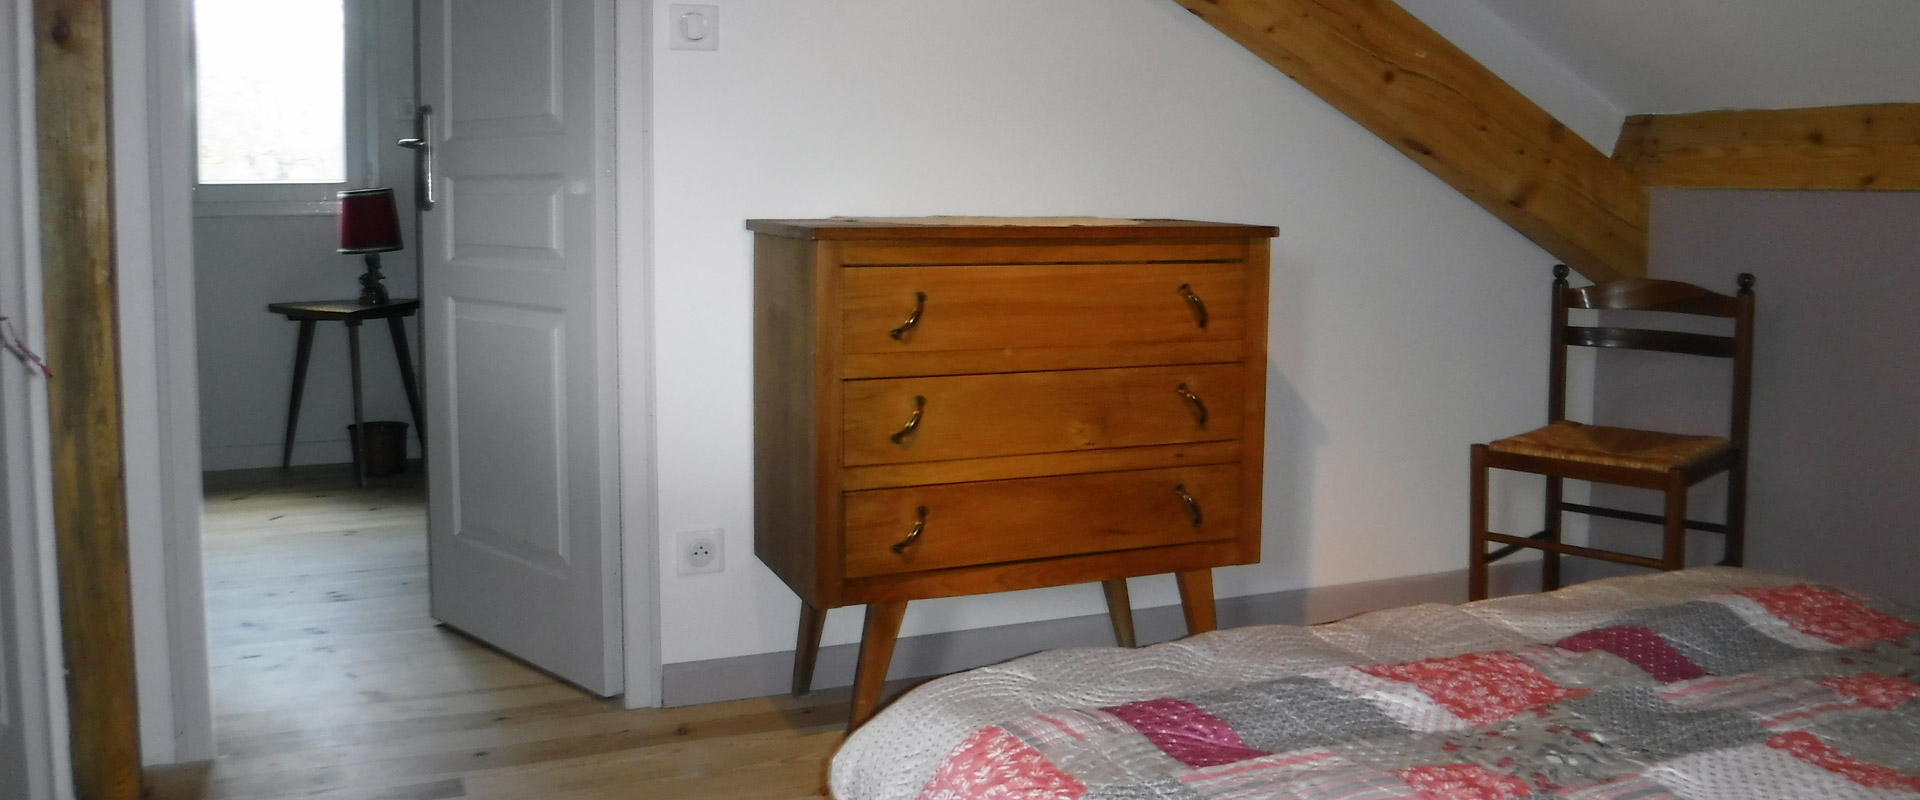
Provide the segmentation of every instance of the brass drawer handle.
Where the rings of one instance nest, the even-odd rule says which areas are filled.
[[[1193,527],[1198,528],[1202,523],[1202,511],[1196,499],[1186,491],[1183,483],[1176,485],[1173,490],[1185,507]]]
[[[1186,301],[1194,314],[1198,327],[1204,330],[1208,327],[1209,317],[1204,301],[1191,291],[1190,284],[1181,284],[1177,291]]]
[[[913,433],[920,423],[926,402],[925,396],[916,395],[914,399],[917,406],[901,429],[890,435],[890,440],[896,444],[902,444],[907,436]]]
[[[927,507],[921,505],[917,510],[918,519],[907,536],[902,540],[892,545],[891,550],[896,554],[903,554],[905,550],[920,538],[924,530],[928,511]]]
[[[916,328],[922,314],[927,296],[924,292],[915,292],[915,306],[913,310],[900,326],[890,330],[889,335],[895,340],[903,340],[906,334]]]
[[[1208,411],[1203,401],[1189,390],[1185,382],[1180,382],[1175,388],[1175,392],[1186,401],[1195,415],[1198,426],[1203,428],[1207,426],[1209,416]]]

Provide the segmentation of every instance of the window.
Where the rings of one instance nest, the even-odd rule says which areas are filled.
[[[194,0],[198,188],[195,196],[202,213],[330,213],[334,193],[372,171],[363,163],[365,115],[353,0]]]

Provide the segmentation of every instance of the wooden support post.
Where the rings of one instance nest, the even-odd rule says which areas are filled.
[[[1645,275],[1648,243],[1648,193],[1637,178],[1391,0],[1178,0],[1181,4],[1295,80],[1595,282]]]
[[[34,0],[38,169],[47,356],[54,373],[48,383],[55,544],[66,669],[72,763],[76,795],[83,800],[138,800],[141,786],[123,463],[109,121],[107,0]]]

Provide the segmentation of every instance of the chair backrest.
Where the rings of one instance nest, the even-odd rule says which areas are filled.
[[[1754,311],[1754,275],[1739,274],[1737,294],[1725,296],[1686,282],[1633,278],[1576,288],[1568,286],[1568,267],[1560,264],[1554,268],[1549,422],[1565,420],[1567,369],[1567,348],[1574,346],[1647,350],[1728,359],[1734,363],[1730,440],[1744,453],[1746,447],[1750,417]],[[1658,312],[1733,319],[1733,336],[1616,326],[1578,326],[1569,324],[1569,310]]]

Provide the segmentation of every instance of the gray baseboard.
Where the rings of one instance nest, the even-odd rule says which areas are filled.
[[[897,644],[888,675],[889,680],[949,674],[1049,649],[1113,646],[1113,632],[1106,614],[1093,615],[902,638]],[[1458,603],[1466,600],[1467,572],[1459,571],[1229,598],[1217,601],[1218,622],[1222,628],[1262,624],[1310,624],[1337,620],[1363,612],[1427,602]],[[794,652],[786,651],[662,665],[662,699],[665,706],[675,707],[786,693],[790,687]],[[1134,610],[1136,634],[1142,646],[1185,636],[1184,619],[1178,604]],[[857,643],[821,647],[815,673],[815,690],[851,685],[858,652]],[[1536,590],[1539,571],[1538,560],[1494,565],[1490,577],[1495,595]]]

